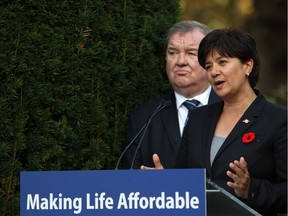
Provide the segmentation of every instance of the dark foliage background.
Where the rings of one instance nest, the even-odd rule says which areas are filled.
[[[19,175],[20,171],[56,170],[113,169],[122,148],[127,115],[131,109],[144,101],[166,92],[169,88],[165,73],[164,54],[164,42],[167,29],[179,19],[179,5],[177,0],[145,1],[129,0],[29,0],[0,1],[0,157],[0,215],[19,215]]]

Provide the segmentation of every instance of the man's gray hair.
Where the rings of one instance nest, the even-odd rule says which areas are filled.
[[[189,21],[182,21],[175,24],[169,29],[166,39],[165,47],[167,50],[167,46],[171,37],[176,33],[180,32],[182,33],[186,33],[192,31],[196,29],[203,33],[203,35],[207,35],[210,31],[211,33],[211,29],[207,26],[206,25],[196,21],[191,21],[191,20]]]

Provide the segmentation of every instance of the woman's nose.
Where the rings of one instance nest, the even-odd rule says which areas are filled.
[[[218,67],[214,65],[215,66],[211,66],[211,76],[217,76],[220,72],[219,68]]]

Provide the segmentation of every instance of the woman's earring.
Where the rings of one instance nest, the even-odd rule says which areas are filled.
[[[250,74],[248,72],[246,75],[246,78],[248,78]]]

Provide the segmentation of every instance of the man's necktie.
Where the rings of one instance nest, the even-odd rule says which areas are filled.
[[[200,103],[198,100],[192,99],[194,100],[186,100],[183,104],[188,110],[188,112],[186,120],[184,125],[186,125],[189,119],[189,118],[191,111],[195,109]]]

